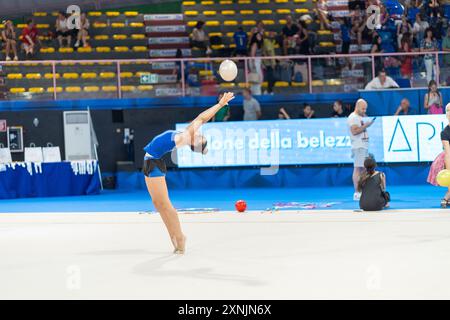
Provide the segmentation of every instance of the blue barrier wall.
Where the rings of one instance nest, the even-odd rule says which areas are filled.
[[[278,188],[321,187],[348,186],[352,185],[352,174],[353,168],[349,166],[336,166],[334,167],[282,167],[276,175],[267,176],[261,175],[261,171],[257,168],[195,169],[170,170],[166,176],[167,184],[170,189],[201,189],[242,188]],[[383,166],[378,169],[386,173],[388,185],[421,185],[426,184],[426,179],[428,175],[429,164],[410,164],[390,166]],[[127,190],[146,189],[143,175],[139,172],[118,172],[116,175],[117,189],[122,190]]]

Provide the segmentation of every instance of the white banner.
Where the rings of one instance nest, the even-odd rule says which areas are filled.
[[[419,116],[410,116],[388,117],[383,117],[383,138],[384,162],[422,162],[433,161],[442,150],[442,144],[440,134],[448,123],[445,115],[423,115]]]
[[[148,43],[151,44],[184,44],[189,43],[189,38],[187,37],[153,37],[148,39]]]
[[[144,21],[170,21],[175,20],[182,21],[183,19],[183,15],[181,14],[146,14],[148,15],[144,15]]]
[[[186,26],[184,25],[173,25],[165,26],[159,25],[157,26],[148,26],[146,27],[146,31],[147,33],[156,32],[162,32],[166,33],[173,32],[185,32],[186,30]]]

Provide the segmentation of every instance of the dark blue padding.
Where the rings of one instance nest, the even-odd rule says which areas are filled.
[[[6,171],[0,171],[0,199],[26,198],[29,197],[48,197],[98,194],[100,191],[100,180],[97,169],[93,174],[75,174],[73,170],[70,162],[62,162],[60,163],[42,163],[42,173],[36,172],[34,165],[32,163],[32,174],[30,174],[27,168],[18,165],[13,169],[9,167],[3,168]]]
[[[281,167],[276,175],[261,175],[260,168],[237,168],[215,169],[195,169],[171,170],[167,173],[166,179],[169,189],[220,189],[255,188],[299,188],[347,186],[352,186],[352,176],[353,168],[349,166],[319,167]],[[429,164],[400,164],[402,165],[381,166],[379,170],[385,172],[387,177],[387,181],[389,185],[425,185],[429,169]],[[142,173],[136,172],[119,172],[117,175],[117,188],[121,190],[128,190],[145,189],[144,177]]]

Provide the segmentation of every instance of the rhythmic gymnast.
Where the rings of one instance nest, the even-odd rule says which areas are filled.
[[[201,126],[211,120],[218,111],[229,103],[234,97],[233,93],[229,92],[224,94],[218,103],[203,112],[193,121],[189,125],[185,130],[181,132],[173,130],[168,130],[155,137],[144,149],[146,153],[144,159],[143,171],[148,191],[152,199],[153,204],[160,214],[163,221],[168,231],[170,238],[175,249],[173,253],[182,254],[185,252],[185,246],[186,238],[182,231],[180,222],[176,210],[173,206],[169,198],[165,175],[167,171],[165,162],[162,158],[166,153],[170,152],[174,149],[189,145],[192,151],[206,154],[208,150],[206,138],[199,132]]]

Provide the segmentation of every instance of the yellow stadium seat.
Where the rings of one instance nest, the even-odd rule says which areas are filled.
[[[49,48],[41,48],[40,51],[42,53],[53,53],[55,52],[55,48],[51,47],[47,47]]]
[[[26,27],[28,25],[24,24],[18,24],[17,23],[16,28],[22,29]]]
[[[35,94],[39,93],[43,93],[45,91],[43,87],[32,87],[28,89],[28,92],[31,93]]]
[[[243,22],[242,20],[242,25],[247,26],[252,26],[256,25],[256,21],[252,20],[244,20]]]
[[[248,88],[251,86],[247,83],[240,83],[237,85],[241,88]]]
[[[241,10],[240,13],[242,15],[249,15],[254,14],[254,11],[252,10]]]
[[[131,27],[141,28],[144,27],[144,23],[140,22],[133,22],[128,25]]]
[[[187,25],[189,27],[195,27],[197,23],[197,21],[191,21],[193,20],[189,21],[188,20]]]
[[[222,10],[221,13],[223,15],[234,15],[236,14],[235,10]]]
[[[184,14],[184,15],[189,16],[194,16],[198,15],[198,11],[192,10],[187,10],[189,11],[185,11]]]
[[[279,24],[284,25],[287,23],[286,19],[280,19],[279,22]]]
[[[97,86],[85,86],[84,88],[83,86],[83,91],[86,92],[97,92],[101,89]]]
[[[201,1],[201,5],[206,6],[210,5],[214,5],[214,1]]]
[[[209,37],[218,36],[218,37],[222,37],[224,35],[220,32],[212,32],[208,34]]]
[[[237,26],[238,24],[239,23],[235,20],[226,20],[225,22],[224,20],[224,25],[227,26]]]
[[[336,45],[332,42],[319,42],[319,46],[322,47],[333,47]]]
[[[317,34],[320,35],[330,35],[333,33],[329,30],[317,30]]]
[[[153,86],[151,85],[139,85],[138,88],[139,91],[149,91],[153,90]]]
[[[214,50],[218,50],[223,49],[225,48],[224,44],[220,44],[216,45],[212,45],[211,48]]]
[[[112,92],[117,91],[117,87],[115,86],[110,85],[106,86],[102,86],[102,91],[107,92]]]
[[[283,81],[279,81],[275,82],[275,87],[289,87],[289,82]]]
[[[68,48],[59,48],[58,51],[60,53],[73,53],[74,51],[74,49],[70,47]]]
[[[233,37],[234,36],[234,32],[227,32],[226,35],[228,37]]]
[[[235,83],[231,83],[223,82],[225,83],[220,83],[220,87],[225,88],[231,88],[235,87]]]
[[[106,23],[98,22],[94,22],[93,25],[94,28],[106,28],[107,26],[107,24]]]
[[[196,4],[196,2],[194,1],[183,1],[182,4],[184,6],[195,6]]]
[[[4,29],[5,26],[2,24],[0,24],[0,29]]]
[[[149,49],[145,46],[133,46],[132,49],[133,52],[144,52],[148,50]]]
[[[306,83],[304,82],[293,82],[292,81],[291,86],[296,87],[306,87]]]
[[[53,11],[51,14],[52,16],[57,17],[59,15],[59,11]]]
[[[276,3],[287,3],[290,1],[288,0],[275,0]]]
[[[306,0],[294,0],[294,3],[305,3],[308,1]]]
[[[107,35],[95,35],[94,38],[96,40],[108,40],[109,38],[109,36]]]
[[[115,52],[128,52],[129,50],[129,48],[125,46],[115,46],[114,49]]]
[[[116,40],[123,40],[127,39],[127,35],[123,34],[115,34],[114,36],[113,34],[113,39]]]
[[[80,62],[80,65],[87,66],[91,66],[95,64],[92,62]]]
[[[113,72],[101,72],[100,75],[101,78],[113,78],[117,75]]]
[[[48,93],[54,93],[55,89],[54,91],[55,88],[53,87],[48,87],[47,90]],[[56,91],[58,93],[62,92],[63,90],[63,88],[61,87],[56,87]]]
[[[10,88],[10,92],[15,94],[20,93],[24,93],[26,91],[25,88],[21,87],[13,87],[15,88]]]
[[[279,14],[290,14],[291,12],[291,10],[289,9],[278,9],[275,11]]]
[[[274,25],[275,23],[275,21],[273,20],[262,20],[263,24],[266,25]]]
[[[206,21],[205,25],[208,26],[219,26],[220,24],[220,22],[215,20],[209,20],[211,21]],[[196,22],[195,23],[196,25]]]
[[[60,65],[67,66],[75,66],[75,63],[71,62],[64,61],[60,63],[62,64]]]
[[[120,15],[120,12],[116,11],[108,11],[104,14],[106,14],[106,16],[111,17],[116,17]]]
[[[147,37],[143,34],[132,34],[131,37],[132,39],[137,40],[142,40],[146,38]]]
[[[268,14],[272,14],[272,10],[268,9],[263,9],[265,10],[260,10],[258,11],[260,15]]]
[[[125,23],[121,22],[113,22],[112,24],[111,22],[111,27],[116,28],[123,28],[125,27]]]
[[[97,17],[102,15],[103,14],[99,11],[90,11],[92,12],[88,12],[88,16],[93,16]]]
[[[24,76],[20,73],[10,73],[7,75],[7,79],[16,79],[16,80],[24,78],[22,77]]]
[[[47,16],[47,13],[45,12],[35,12],[34,11],[33,16],[38,17],[43,17]]]
[[[310,83],[312,83],[312,86],[322,86],[324,85],[324,81],[320,80],[314,80]]]
[[[79,78],[79,74],[77,73],[71,72],[69,73],[68,71],[67,73],[63,73],[63,78],[66,79],[77,79]]]
[[[100,62],[97,64],[102,65],[113,65],[113,62]]]
[[[230,0],[221,0],[219,3],[222,5],[230,5],[234,3]]]
[[[53,79],[53,73],[45,73],[44,76],[45,79]],[[55,73],[55,78],[58,79],[60,78],[60,74],[59,73]]]
[[[213,74],[212,70],[200,70],[199,73],[200,76],[212,76]]]
[[[84,79],[93,79],[97,78],[97,73],[93,72],[85,72],[81,73],[81,78]]]
[[[30,73],[26,74],[26,79],[31,79],[36,80],[41,79],[41,74],[39,73]]]
[[[251,4],[251,0],[238,0],[238,4]]]
[[[120,74],[120,78],[128,78],[133,77],[133,73],[131,72],[121,72]]]
[[[141,77],[143,75],[149,75],[150,73],[151,72],[143,71],[138,71],[140,72],[136,72],[135,75],[137,77]]]
[[[136,87],[131,85],[123,85],[125,86],[121,86],[121,91],[129,92],[131,91],[135,91],[136,89]]]
[[[47,29],[51,26],[48,24],[36,24],[36,27],[39,29]]]
[[[333,86],[336,85],[340,85],[344,84],[342,82],[342,80],[338,79],[328,79],[327,81],[326,79],[326,84],[329,85]]]
[[[124,14],[125,16],[130,17],[135,17],[139,15],[140,14],[136,11],[125,11]]]
[[[236,48],[236,44],[229,44],[229,46],[228,47],[232,49]]]
[[[90,47],[80,47],[76,50],[80,53],[90,53],[94,50]]]
[[[206,16],[214,16],[218,13],[215,11],[209,10],[207,11],[203,11],[203,14]]]
[[[299,14],[304,14],[309,13],[309,10],[305,8],[297,8],[296,7],[295,12]]]
[[[81,87],[77,86],[69,86],[65,88],[65,91],[71,93],[76,93],[81,92]]]
[[[97,47],[96,50],[98,52],[106,53],[111,51],[111,48],[110,47],[100,46],[101,47]]]

